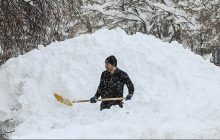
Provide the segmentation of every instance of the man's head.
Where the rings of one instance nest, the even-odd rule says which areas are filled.
[[[117,58],[116,60],[115,56],[112,55],[110,56],[107,58],[106,57],[105,64],[106,70],[110,72],[114,69],[115,69],[116,66],[117,68]]]

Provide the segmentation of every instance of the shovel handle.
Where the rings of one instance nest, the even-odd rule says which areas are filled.
[[[97,101],[107,101],[120,100],[127,99],[124,97],[119,97],[117,98],[107,98],[101,99],[97,99]]]
[[[96,99],[96,101],[107,101],[120,100],[127,99],[124,97],[120,97],[118,98],[108,98],[100,99]],[[72,103],[87,102],[90,102],[90,100],[74,100],[76,101],[72,101]]]

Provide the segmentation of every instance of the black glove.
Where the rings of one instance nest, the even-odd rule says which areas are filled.
[[[96,102],[97,97],[95,96],[90,99],[90,103],[96,103],[97,101]]]
[[[132,96],[132,94],[128,94],[126,97],[126,100],[131,100]]]

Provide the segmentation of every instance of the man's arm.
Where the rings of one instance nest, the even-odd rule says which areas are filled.
[[[134,86],[132,82],[127,74],[128,73],[124,73],[123,75],[124,79],[123,77],[125,83],[128,88],[128,93],[131,95],[135,94],[134,93]]]
[[[104,85],[104,72],[103,72],[100,79],[100,83],[98,87],[97,91],[95,95],[97,99],[100,97],[103,91]]]

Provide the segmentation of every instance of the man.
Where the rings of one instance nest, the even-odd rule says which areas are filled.
[[[126,72],[123,71],[118,68],[117,67],[117,59],[114,57],[116,56],[110,55],[105,61],[105,63],[106,71],[102,72],[100,83],[98,87],[97,91],[94,97],[93,96],[90,100],[91,103],[96,103],[96,99],[98,99],[101,95],[101,98],[112,98],[123,97],[123,90],[125,83],[128,88],[129,93],[126,97],[126,100],[130,100],[133,95],[134,91],[134,87],[132,82]],[[106,109],[110,109],[112,105],[117,105],[122,108],[123,107],[123,103],[122,100],[117,100],[113,101],[103,101],[100,106],[100,110]]]

